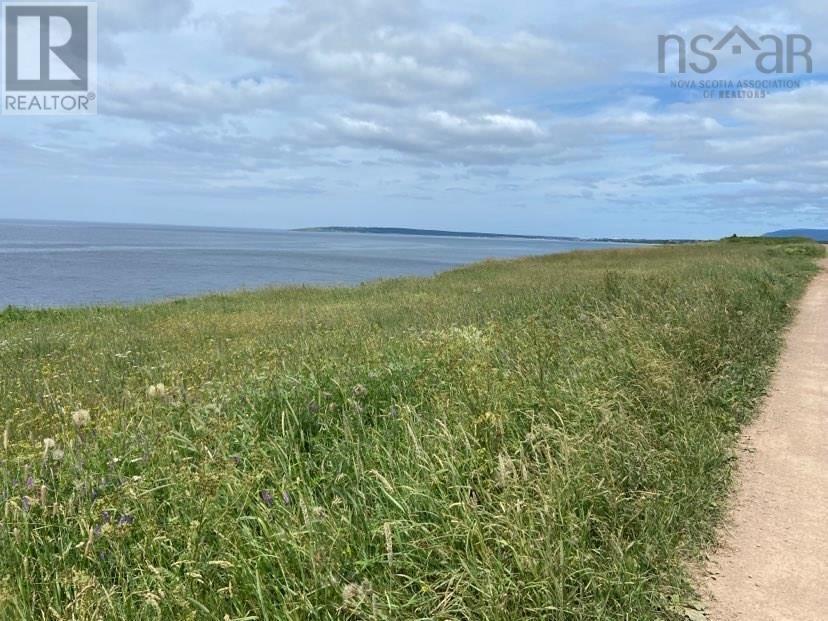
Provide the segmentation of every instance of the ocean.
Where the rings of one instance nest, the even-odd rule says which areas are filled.
[[[608,247],[613,244],[498,238],[436,237],[329,232],[306,232],[111,224],[97,224],[0,220],[0,308],[11,306],[30,308],[87,306],[106,304],[128,304],[279,285],[348,285],[377,279],[412,275],[426,276],[488,258],[509,258]]]

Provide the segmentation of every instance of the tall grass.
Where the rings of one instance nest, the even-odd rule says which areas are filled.
[[[480,264],[428,279],[401,279],[346,289],[281,289],[145,306],[0,314],[0,515],[0,619],[175,619],[475,619],[628,620],[675,619],[689,591],[682,563],[709,542],[728,483],[735,435],[761,398],[793,303],[815,270],[816,245],[789,239],[786,243],[725,243],[682,247],[586,253]]]

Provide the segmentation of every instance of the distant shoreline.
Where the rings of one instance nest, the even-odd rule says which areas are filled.
[[[510,239],[576,242],[647,244],[663,245],[668,244],[684,244],[697,243],[702,240],[668,239],[609,238],[586,238],[562,236],[528,235],[449,231],[445,230],[387,227],[358,227],[330,226],[328,227],[312,227],[292,229],[297,232],[336,233],[351,233],[381,235],[398,235],[467,238],[492,239]]]

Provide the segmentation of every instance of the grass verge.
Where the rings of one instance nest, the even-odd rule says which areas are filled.
[[[729,482],[734,439],[763,394],[791,308],[812,275],[822,248],[798,239],[582,253],[475,265],[428,279],[400,279],[348,289],[281,289],[145,306],[0,314],[0,552],[0,619],[262,619],[440,619],[673,620],[689,589],[682,561],[709,543]]]

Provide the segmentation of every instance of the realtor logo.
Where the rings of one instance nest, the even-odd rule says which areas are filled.
[[[95,114],[97,110],[97,23],[96,4],[92,2],[5,2],[3,6],[3,48],[2,113],[7,114]]]

